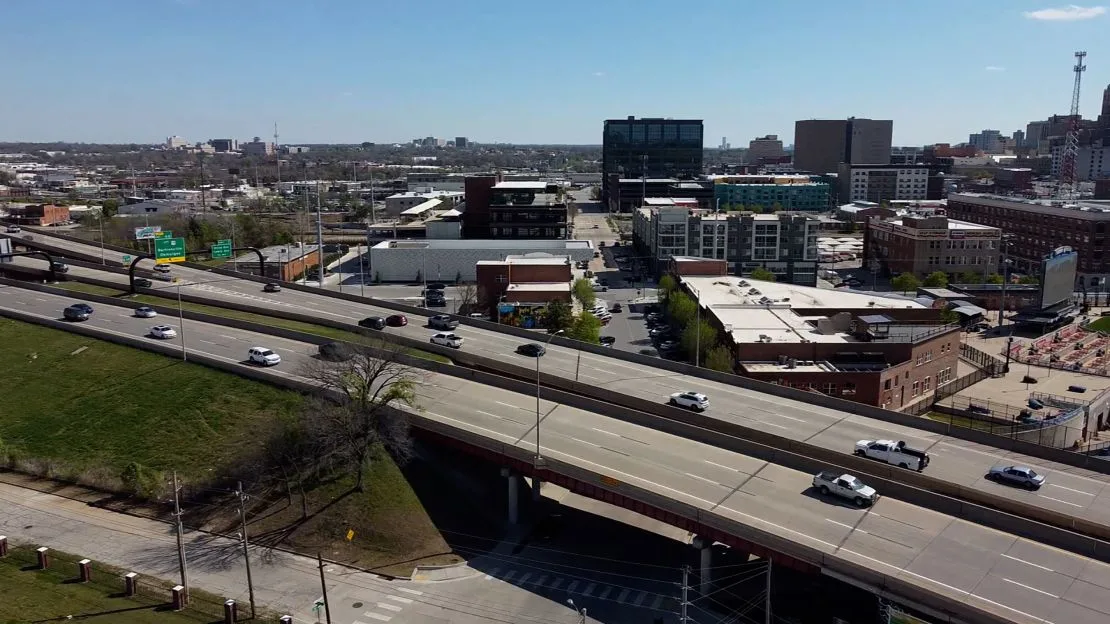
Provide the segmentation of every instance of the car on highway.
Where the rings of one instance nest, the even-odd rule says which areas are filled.
[[[152,308],[145,306],[136,309],[134,315],[140,318],[153,318],[158,316],[157,312]]]
[[[602,346],[611,347],[615,344],[615,337],[611,336],[600,336],[599,341]]]
[[[171,265],[167,263],[157,263],[153,268],[153,270],[159,273],[167,273],[171,272]]]
[[[684,391],[671,394],[668,401],[669,404],[675,406],[702,412],[706,411],[710,406],[709,398],[705,394],[689,391]]]
[[[516,350],[519,354],[532,357],[542,357],[546,352],[545,346],[537,343],[527,343],[518,346]]]
[[[81,302],[77,303],[72,303],[69,307],[82,310],[87,314],[91,316],[93,314],[93,310],[92,306],[86,303]]]
[[[463,345],[463,338],[453,333],[447,332],[440,332],[435,334],[431,337],[430,342],[434,344],[458,349]]]
[[[176,337],[177,333],[174,328],[168,325],[158,325],[150,328],[150,335],[155,338],[164,339],[171,339]]]
[[[51,267],[55,272],[60,273],[69,273],[70,267],[65,263],[56,261],[51,263]]]
[[[1032,490],[1038,489],[1045,483],[1046,479],[1045,475],[1037,473],[1029,467],[1012,465],[1013,466],[996,466],[992,467],[986,476],[987,479],[1000,483],[1022,487]]]
[[[82,308],[74,306],[68,306],[63,311],[63,316],[65,320],[72,321],[87,321],[90,317],[90,312]]]
[[[281,356],[270,349],[263,347],[251,347],[248,351],[248,361],[265,366],[272,366],[281,363]]]
[[[425,298],[425,307],[447,307],[446,299],[442,297],[429,296]]]
[[[458,327],[459,321],[448,315],[437,315],[433,316],[428,319],[428,326],[433,329],[446,330],[452,330]]]
[[[443,291],[447,287],[442,283],[432,283],[427,285],[427,290]]]
[[[17,234],[23,231],[21,229],[18,225],[11,225],[6,228],[6,233],[13,234]]]
[[[382,317],[375,316],[371,317],[367,317],[359,321],[358,324],[361,327],[379,330],[384,329],[386,325],[386,319]]]
[[[860,440],[855,444],[854,455],[870,458],[903,468],[911,468],[919,472],[929,465],[930,457],[925,451],[907,446],[904,441],[880,440]]]
[[[349,345],[341,342],[330,342],[319,345],[318,350],[318,354],[321,359],[338,362],[339,361],[345,361],[350,359],[354,356],[354,352]]]
[[[391,315],[386,318],[386,324],[390,326],[398,327],[402,327],[408,325],[408,320],[406,316],[397,314],[399,315]]]
[[[866,485],[854,476],[830,471],[823,471],[814,476],[812,484],[825,496],[832,494],[850,501],[858,507],[864,507],[872,504],[878,499],[878,492],[873,488]]]
[[[140,277],[136,277],[134,280],[134,286],[142,288],[150,288],[153,286],[153,282],[148,279]]]
[[[271,282],[272,283],[266,283],[263,288],[264,292],[270,293],[274,293],[281,292],[282,289],[280,284]]]

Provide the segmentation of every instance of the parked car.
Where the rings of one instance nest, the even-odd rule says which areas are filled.
[[[425,300],[425,307],[446,307],[446,299],[442,297],[427,297]]]
[[[667,326],[659,326],[654,328],[649,331],[649,336],[654,339],[663,339],[667,336],[672,335],[672,330]]]
[[[153,318],[157,316],[157,312],[153,309],[146,306],[135,309],[135,316],[141,318]]]
[[[174,328],[168,325],[158,325],[151,328],[150,335],[155,338],[164,339],[170,339],[175,338],[177,334]]]
[[[527,343],[518,346],[516,350],[518,354],[534,357],[542,357],[546,352],[545,346],[537,343]]]
[[[858,278],[853,277],[849,277],[844,279],[842,283],[846,284],[850,287],[854,288],[859,287],[863,285],[863,281]]]
[[[1039,474],[1030,468],[1022,466],[996,466],[991,468],[985,478],[996,482],[1023,487],[1032,490],[1038,489],[1045,483],[1046,479],[1045,475]]]
[[[904,441],[895,442],[890,440],[859,440],[855,446],[854,454],[873,459],[904,468],[911,468],[920,472],[930,463],[930,456],[922,450],[906,446]]]
[[[270,293],[274,293],[281,292],[282,289],[280,284],[271,282],[266,284],[263,288],[264,292]]]
[[[161,273],[169,273],[171,270],[171,265],[167,263],[157,263],[153,268],[154,271]]]
[[[68,273],[70,269],[66,263],[56,261],[51,264],[52,269],[57,273]]]
[[[361,327],[379,330],[384,329],[386,325],[386,319],[382,317],[374,316],[365,318],[359,321],[358,324]]]
[[[603,284],[597,283],[593,283],[591,285],[593,292],[608,292],[608,286]]]
[[[354,352],[347,344],[340,342],[330,342],[319,345],[318,350],[318,354],[321,359],[337,362],[349,360],[354,356]]]
[[[878,494],[875,489],[862,483],[859,479],[851,475],[827,471],[823,471],[814,476],[812,484],[825,496],[832,494],[850,501],[859,507],[864,507],[872,504],[878,499]]]
[[[618,302],[619,303],[615,303],[611,306],[609,311],[613,313],[621,313],[623,310],[622,305]]]
[[[428,325],[430,328],[442,330],[452,330],[458,327],[459,323],[457,320],[448,315],[438,315],[428,318]]]
[[[148,279],[140,277],[136,277],[134,280],[134,286],[142,288],[150,288],[153,286],[153,282]]]
[[[398,327],[402,327],[408,325],[408,320],[406,316],[397,314],[399,315],[391,315],[386,318],[386,324],[390,326]]]
[[[657,349],[662,352],[671,351],[675,351],[679,349],[680,345],[677,341],[671,340],[666,340],[659,343]]]
[[[703,412],[709,408],[710,402],[707,396],[702,393],[687,391],[685,392],[678,392],[670,395],[668,402],[671,405]]]
[[[446,288],[445,284],[441,283],[432,283],[427,285],[427,290],[433,290],[442,291]]]
[[[281,356],[268,348],[260,347],[251,347],[248,351],[248,361],[265,366],[272,366],[281,363]]]
[[[435,333],[431,338],[431,343],[452,348],[461,348],[463,343],[463,339],[454,333],[446,332]]]
[[[660,322],[664,320],[663,315],[656,312],[652,312],[647,314],[645,318],[649,322]]]
[[[84,321],[90,319],[90,313],[84,309],[73,306],[68,306],[63,311],[63,316],[65,320],[72,321]]]

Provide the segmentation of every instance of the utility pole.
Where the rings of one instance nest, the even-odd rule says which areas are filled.
[[[189,589],[189,584],[187,572],[186,554],[184,546],[183,531],[182,513],[180,505],[179,486],[176,471],[173,471],[173,478],[174,506],[174,513],[176,529],[176,537],[179,561],[181,584],[184,588],[184,592],[185,602],[188,603]]]
[[[239,480],[236,493],[238,498],[239,508],[239,513],[241,521],[241,531],[243,551],[251,610],[251,618],[256,618],[256,605],[250,566],[249,547],[245,509],[245,501],[247,497],[244,494],[241,481]]]
[[[690,569],[688,565],[685,565],[682,570],[682,591],[680,607],[680,624],[689,624],[688,611],[688,597],[689,585],[688,580]]]
[[[318,244],[317,255],[319,260],[318,283],[321,290],[324,286],[324,271],[325,273],[322,231],[322,218],[321,195],[320,183],[319,179],[319,174],[317,174],[316,186],[317,220],[317,246]]]
[[[324,566],[321,553],[318,552],[318,567],[321,585],[323,604],[325,613],[326,623],[331,624],[329,602],[328,602],[326,585],[324,573]]]
[[[772,584],[771,585],[772,577],[773,560],[769,557],[767,561],[765,600],[765,624],[771,624],[772,620],[772,613],[771,606],[772,600],[771,596]]]

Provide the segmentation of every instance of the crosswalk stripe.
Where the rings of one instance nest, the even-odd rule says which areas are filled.
[[[534,575],[530,572],[526,573],[519,578],[517,582],[521,585],[523,585],[526,583],[527,579]]]
[[[424,592],[417,590],[404,587],[396,587],[397,591],[408,593],[413,595],[422,596]]]
[[[611,592],[613,588],[609,586],[605,586],[604,590],[600,596],[598,598],[602,600],[607,599]]]
[[[506,582],[510,582],[517,572],[514,570],[510,570],[510,571],[506,573],[502,580]]]
[[[485,578],[488,580],[496,576],[500,570],[502,568],[496,567],[495,567],[487,573]]]
[[[630,589],[624,588],[619,594],[616,599],[618,603],[624,603],[626,599],[630,592]]]
[[[554,590],[558,589],[562,584],[565,580],[561,578],[557,578],[552,584],[550,588]]]
[[[631,603],[635,606],[639,606],[643,601],[646,597],[648,593],[641,591],[638,596],[636,600]]]
[[[378,602],[377,605],[378,607],[389,611],[399,612],[403,609],[400,606],[388,603]]]
[[[590,597],[593,591],[596,587],[596,583],[590,583],[581,594],[586,597]]]
[[[389,622],[393,617],[372,612],[365,612],[363,615],[370,618],[385,622]],[[359,624],[357,621],[355,624]]]
[[[533,583],[537,586],[543,586],[548,577],[547,575],[542,575]]]
[[[414,600],[398,596],[389,595],[385,597],[390,600],[404,604],[412,604]]]
[[[662,603],[665,597],[665,596],[661,594],[656,596],[655,600],[651,604],[650,608],[654,610],[658,610]]]
[[[567,593],[572,593],[579,583],[578,581],[572,581],[568,586],[566,589]]]

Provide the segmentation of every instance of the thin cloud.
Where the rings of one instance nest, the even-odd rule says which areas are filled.
[[[605,76],[605,72],[600,71],[596,71],[592,73],[592,76],[597,77],[603,77]]]
[[[1065,7],[1049,8],[1023,13],[1026,18],[1042,21],[1076,21],[1092,19],[1103,15],[1107,13],[1107,7],[1103,6],[1083,7],[1075,5],[1070,5]]]
[[[1005,67],[995,66],[987,66],[983,69],[986,71],[997,72],[1001,72],[1005,71]]]

